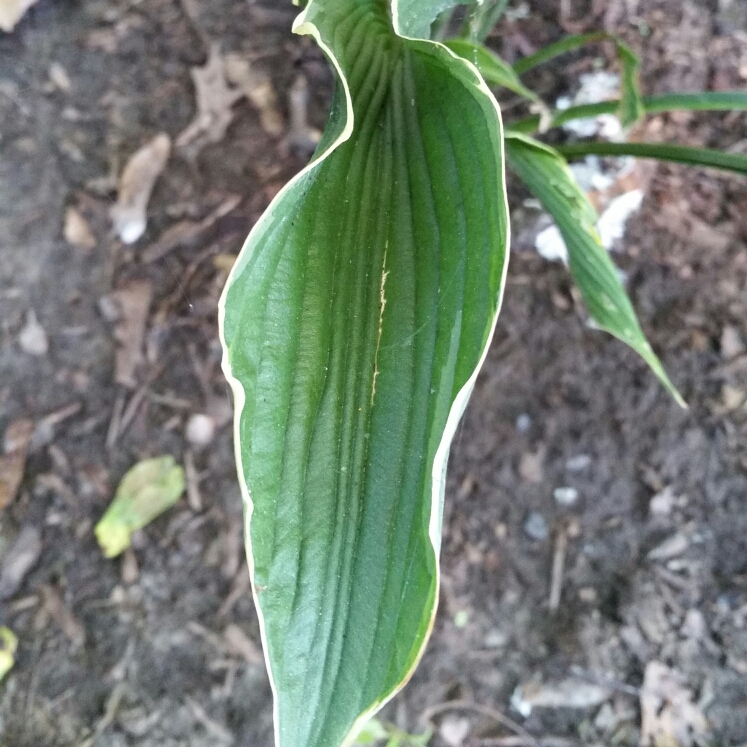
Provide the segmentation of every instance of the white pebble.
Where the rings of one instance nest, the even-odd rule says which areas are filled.
[[[515,428],[519,433],[523,433],[528,431],[532,424],[532,420],[531,416],[525,413],[521,413],[516,419]]]
[[[566,469],[571,472],[581,472],[588,468],[592,462],[591,456],[587,454],[580,454],[568,459],[566,463]]]
[[[199,447],[204,447],[211,443],[214,437],[215,429],[215,424],[212,418],[204,414],[197,413],[190,416],[186,426],[186,439],[193,445]]]
[[[530,538],[536,541],[542,541],[547,539],[549,535],[549,529],[545,518],[539,512],[533,511],[528,516],[524,524],[524,531]]]
[[[556,488],[553,492],[554,501],[560,505],[568,507],[573,505],[578,500],[579,494],[577,489],[573,487],[565,486]]]
[[[36,356],[44,356],[48,351],[49,345],[47,336],[45,331],[39,323],[33,310],[29,310],[26,323],[19,335],[19,343],[21,348],[25,353]]]

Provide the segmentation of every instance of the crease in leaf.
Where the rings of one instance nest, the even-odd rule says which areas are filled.
[[[401,22],[402,7],[389,9],[382,0],[311,0],[294,25],[295,31],[313,35],[337,71],[338,81],[327,131],[312,162],[281,191],[252,230],[232,270],[219,306],[224,371],[234,392],[236,457],[246,516],[246,544],[265,655],[274,696],[276,742],[282,747],[331,747],[350,744],[367,720],[406,683],[421,656],[435,617],[444,478],[449,447],[492,336],[505,282],[508,240],[502,128],[497,104],[476,69],[440,44],[404,37],[415,26]]]
[[[570,270],[580,290],[591,317],[598,326],[627,344],[641,356],[680,406],[686,407],[685,402],[670,380],[645,336],[612,261],[603,246],[596,227],[597,214],[587,197],[577,184],[566,163],[557,151],[529,137],[514,133],[506,133],[506,148],[508,163],[552,216],[567,246]]]
[[[483,44],[464,39],[453,39],[443,42],[452,52],[473,64],[478,70],[487,83],[504,87],[521,96],[535,102],[540,100],[536,94],[522,84],[519,77],[511,66]]]

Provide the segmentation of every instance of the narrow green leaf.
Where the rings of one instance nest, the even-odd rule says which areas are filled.
[[[601,241],[596,227],[597,219],[596,211],[576,182],[565,161],[556,151],[535,140],[522,135],[506,134],[506,150],[508,163],[552,216],[567,246],[570,270],[580,290],[592,318],[599,326],[630,346],[644,359],[679,404],[684,407],[685,403],[667,375],[644,335],[629,299],[620,281],[615,267]]]
[[[537,66],[569,52],[589,44],[610,41],[616,45],[621,66],[621,97],[618,104],[619,108],[612,113],[617,113],[624,127],[628,127],[641,119],[645,112],[640,89],[640,61],[636,54],[625,44],[617,38],[604,32],[593,32],[588,34],[568,36],[553,44],[547,46],[535,53],[516,62],[513,67],[516,73],[520,75]]]
[[[447,47],[460,57],[473,63],[487,83],[504,87],[523,97],[535,102],[539,100],[538,96],[532,91],[524,86],[511,66],[484,45],[464,39],[455,39],[444,42]]]
[[[747,91],[726,91],[710,92],[686,93],[671,93],[644,97],[643,102],[646,113],[650,113],[670,111],[718,111],[747,110]]]
[[[225,371],[235,395],[237,460],[247,519],[247,551],[275,703],[276,737],[279,747],[332,747],[350,743],[368,719],[402,686],[416,667],[433,624],[438,588],[438,558],[445,472],[449,445],[491,338],[504,285],[508,232],[503,166],[503,135],[497,105],[479,74],[442,45],[397,37],[383,0],[311,0],[294,29],[315,36],[340,77],[326,136],[313,162],[282,190],[253,229],[231,273],[219,307]]]
[[[621,98],[619,112],[619,117],[623,126],[627,128],[639,121],[646,114],[640,91],[640,60],[630,48],[616,38],[615,41],[620,59],[622,72],[621,79]]]
[[[557,42],[547,45],[533,54],[520,59],[513,66],[517,74],[521,75],[534,68],[562,55],[587,45],[610,40],[610,35],[605,32],[598,31],[580,35],[571,35],[563,38]]]
[[[718,150],[668,144],[588,142],[581,142],[557,147],[557,151],[566,158],[571,159],[588,155],[615,156],[629,156],[678,162],[689,165],[707,167],[747,174],[747,155],[723,152]]]
[[[747,92],[731,91],[656,95],[643,97],[644,116],[656,113],[675,111],[729,111],[747,110]],[[618,114],[621,106],[621,100],[611,100],[592,104],[582,104],[563,110],[552,112],[551,127],[558,127],[575,120],[593,118],[605,114]],[[533,115],[514,122],[506,126],[513,132],[532,134],[540,128],[540,116]]]

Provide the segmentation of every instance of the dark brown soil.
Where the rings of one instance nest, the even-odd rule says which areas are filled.
[[[226,136],[191,159],[175,154],[149,202],[149,231],[133,248],[112,237],[102,179],[159,131],[178,136],[195,114],[190,68],[205,63],[210,39],[267,69],[283,104],[298,73],[309,82],[311,124],[321,128],[333,78],[317,49],[289,33],[292,7],[228,0],[203,3],[196,25],[176,0],[39,1],[14,33],[0,38],[0,433],[21,416],[37,424],[19,496],[0,515],[0,557],[27,526],[41,529],[41,555],[18,589],[0,603],[0,624],[13,628],[20,640],[15,668],[0,687],[0,743],[9,747],[186,747],[271,745],[270,685],[250,646],[242,655],[225,629],[236,625],[255,645],[259,638],[240,545],[241,519],[216,324],[217,298],[226,275],[216,256],[236,253],[251,224],[306,157],[263,131],[256,109],[242,100]],[[720,745],[747,744],[747,410],[738,398],[747,391],[747,357],[733,348],[734,334],[747,341],[747,183],[743,178],[659,165],[617,256],[644,328],[691,409],[680,411],[636,356],[606,335],[589,329],[565,271],[517,245],[496,339],[452,451],[444,529],[442,602],[434,636],[414,679],[384,714],[404,728],[419,731],[426,708],[456,699],[502,711],[549,744],[639,744],[639,691],[647,664],[657,660],[679,672]],[[747,18],[715,0],[577,0],[565,19],[556,0],[532,0],[529,18],[504,23],[495,42],[509,58],[581,27],[614,29],[642,54],[645,91],[745,88],[747,84]],[[188,416],[205,411],[222,423],[208,449],[193,449],[203,509],[181,502],[139,534],[127,561],[104,560],[92,532],[123,473],[138,459],[168,453],[184,460]],[[154,291],[146,335],[146,360],[134,389],[114,383],[115,332],[105,298],[134,279],[150,280]],[[643,126],[646,137],[745,151],[747,115],[660,116]],[[609,687],[607,706],[537,709],[525,720],[510,702],[519,685],[569,679]],[[244,198],[235,210],[155,262],[143,262],[144,253],[177,221],[202,219],[234,193]],[[536,73],[534,82],[549,100],[595,64],[601,49],[574,54],[565,66]],[[510,734],[489,717],[448,708],[433,718],[437,728],[456,716],[470,719],[463,745]],[[88,220],[97,242],[90,254],[64,242],[63,214],[71,204]],[[50,340],[47,354],[34,357],[20,350],[19,335],[33,310]],[[567,540],[561,602],[556,613],[548,608],[553,559],[562,534]],[[560,487],[576,488],[579,500],[564,509],[552,495]],[[70,89],[49,82],[53,63],[67,71]],[[445,746],[455,729],[442,728],[432,743]],[[126,428],[111,425],[121,412],[130,414]]]

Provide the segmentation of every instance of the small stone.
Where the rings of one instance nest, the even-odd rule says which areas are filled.
[[[536,452],[526,452],[521,455],[518,468],[519,474],[522,480],[527,483],[537,484],[542,482],[544,474],[543,470],[545,453],[544,447],[540,446]]]
[[[687,537],[681,533],[677,533],[666,540],[649,552],[647,556],[649,560],[668,560],[676,557],[682,554],[688,547],[690,543]]]
[[[724,384],[721,393],[723,405],[726,411],[732,411],[737,409],[741,406],[745,399],[745,392],[739,388],[732,386],[728,384]]]
[[[603,733],[609,733],[618,725],[618,719],[612,707],[609,703],[604,703],[597,714],[594,720],[594,725],[596,729]]]
[[[745,352],[745,346],[738,329],[730,325],[726,325],[723,329],[720,341],[721,354],[724,359],[729,360],[738,356]]]
[[[96,247],[96,240],[87,221],[76,208],[69,206],[65,212],[63,227],[63,236],[66,242],[75,247],[85,254],[89,253]]]
[[[212,442],[215,432],[215,424],[212,418],[204,414],[197,413],[190,416],[186,426],[186,439],[193,445],[197,447],[203,447],[208,445]]]
[[[524,530],[528,537],[536,541],[543,541],[547,539],[549,535],[549,527],[543,515],[539,512],[533,511],[528,516],[524,524]]]
[[[496,628],[496,629],[489,630],[484,639],[484,644],[486,648],[502,648],[506,646],[509,640],[509,636],[503,631]]]
[[[466,610],[458,610],[454,616],[454,620],[453,620],[455,627],[460,628],[465,628],[469,621],[469,612]]]
[[[62,92],[69,92],[71,88],[71,82],[67,72],[61,64],[57,62],[53,62],[49,70],[49,77],[52,84]]]
[[[680,629],[681,634],[687,638],[700,641],[706,638],[708,627],[704,616],[702,612],[696,608],[692,608],[685,614],[685,619]]]
[[[649,505],[649,510],[652,516],[666,516],[670,515],[674,506],[675,496],[670,486],[668,486],[662,491],[651,498]]]
[[[29,355],[38,356],[43,356],[47,354],[49,347],[48,339],[45,331],[39,323],[33,310],[29,310],[28,314],[26,324],[19,334],[19,343],[22,350]]]
[[[566,469],[571,472],[582,472],[592,465],[592,457],[587,454],[579,454],[568,459],[566,463]]]
[[[439,734],[443,740],[450,747],[460,747],[464,742],[469,733],[471,726],[468,718],[449,715],[444,718],[439,728]]]
[[[515,427],[518,433],[523,433],[527,432],[530,428],[532,424],[532,420],[531,416],[525,413],[522,413],[516,418]]]
[[[553,492],[553,498],[560,506],[569,507],[577,502],[579,495],[578,490],[573,487],[566,486],[556,488]]]
[[[119,320],[122,315],[120,306],[111,295],[106,295],[99,298],[98,303],[98,308],[103,318],[109,322],[115,322]]]

